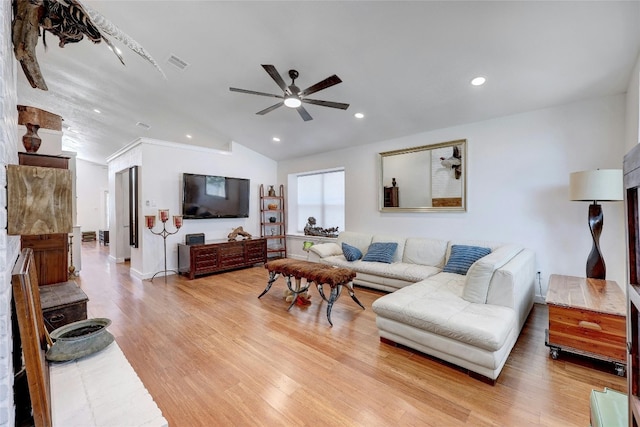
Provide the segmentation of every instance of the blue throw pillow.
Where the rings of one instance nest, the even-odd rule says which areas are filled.
[[[491,249],[483,247],[460,245],[452,245],[449,259],[442,272],[454,273],[464,275],[465,275],[472,264],[479,259],[491,253]]]
[[[342,245],[342,249],[346,260],[351,262],[360,259],[362,256],[362,252],[357,248],[353,246],[347,244],[343,242]]]
[[[362,260],[363,261],[371,262],[375,262],[392,263],[394,254],[397,248],[397,242],[377,242],[371,244],[368,249]]]

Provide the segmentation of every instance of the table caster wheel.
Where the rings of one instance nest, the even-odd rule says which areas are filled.
[[[620,364],[616,363],[615,366],[615,370],[617,375],[622,377],[626,375],[626,369],[625,365]]]
[[[551,358],[555,360],[558,359],[558,358],[560,351],[558,348],[551,348],[550,350],[550,354]]]

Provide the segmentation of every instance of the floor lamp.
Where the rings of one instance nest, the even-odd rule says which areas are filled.
[[[575,172],[570,174],[570,201],[586,201],[590,202],[588,213],[588,221],[593,241],[593,245],[586,264],[586,278],[606,279],[606,267],[599,244],[599,240],[603,225],[603,215],[601,205],[597,202],[610,201],[623,201],[623,186],[622,169],[599,169],[598,170]]]

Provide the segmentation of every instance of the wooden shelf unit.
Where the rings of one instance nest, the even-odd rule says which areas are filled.
[[[640,427],[640,280],[640,200],[639,196],[640,182],[640,145],[636,146],[624,156],[623,169],[626,211],[627,219],[627,287],[627,319],[626,323],[627,329],[627,391],[629,402],[629,426]]]
[[[284,258],[287,256],[286,238],[286,208],[284,192],[284,186],[280,185],[278,191],[275,196],[273,195],[265,194],[265,187],[262,183],[260,186],[260,209],[261,237],[265,238],[267,242],[267,258]],[[274,218],[273,222],[270,218]]]
[[[267,258],[266,239],[259,238],[251,239],[235,241],[229,241],[223,240],[206,242],[205,244],[196,244],[190,245],[182,244],[178,244],[178,271],[183,274],[188,275],[191,280],[196,276],[239,268],[247,267],[266,262]]]

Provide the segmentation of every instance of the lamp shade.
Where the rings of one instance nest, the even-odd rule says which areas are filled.
[[[596,170],[575,172],[570,174],[569,197],[571,201],[618,201],[623,200],[623,177],[621,169],[600,169]]]

